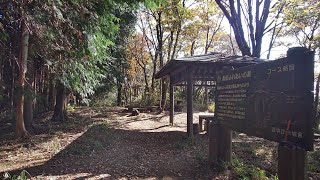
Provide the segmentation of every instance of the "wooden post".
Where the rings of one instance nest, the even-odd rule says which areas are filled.
[[[170,123],[171,127],[173,125],[174,115],[174,86],[172,80],[171,82],[171,77],[170,80]]]
[[[192,69],[189,69],[189,74],[187,76],[187,133],[189,137],[192,137],[193,135],[193,74]]]
[[[283,144],[279,144],[278,149],[278,171],[279,179],[282,180],[302,180],[306,179],[306,151],[303,149],[299,148],[295,146],[290,146]]]
[[[218,123],[212,120],[209,124],[209,160],[210,164],[214,164],[221,161],[225,162],[229,162],[231,161],[232,147],[232,132],[229,128],[225,127]]]
[[[218,138],[219,136],[219,150],[218,159],[221,161],[225,162],[229,162],[231,161],[232,149],[232,131],[228,128],[220,124],[219,126],[220,132]]]
[[[219,133],[219,129],[217,125],[212,121],[209,124],[209,156],[209,163],[212,164],[216,163],[218,159],[218,138],[217,138]]]

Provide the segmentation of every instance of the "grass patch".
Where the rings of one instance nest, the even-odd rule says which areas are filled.
[[[237,179],[248,180],[252,180],[250,179],[257,180],[265,180],[269,179],[267,176],[265,171],[255,166],[246,164],[245,162],[240,159],[236,157],[234,157],[231,162],[226,164],[227,168],[233,170]]]
[[[237,151],[242,152],[243,152],[248,155],[253,156],[257,155],[256,154],[256,149],[251,145],[247,143],[233,143],[232,146],[233,149],[237,149]]]
[[[63,154],[68,155],[80,155],[78,156],[87,155],[96,152],[98,152],[102,150],[111,146],[114,141],[115,137],[114,136],[113,131],[108,124],[103,123],[101,124],[93,124],[82,136],[77,139],[67,148]]]
[[[49,142],[48,151],[49,151],[55,154],[59,152],[61,148],[61,146],[60,141],[58,137],[54,137],[50,143]]]
[[[174,143],[174,148],[178,150],[182,150],[192,147],[194,144],[195,146],[195,141],[194,137],[188,138],[190,137],[185,138],[187,137],[183,137],[179,139]]]

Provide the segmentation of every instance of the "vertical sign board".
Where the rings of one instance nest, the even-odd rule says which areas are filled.
[[[281,59],[223,72],[217,74],[216,101],[215,117],[220,123],[240,132],[278,142],[289,142],[294,144],[307,150],[313,150],[313,102],[314,72],[313,52],[305,51],[301,54],[301,48],[299,53],[288,53],[288,57]]]

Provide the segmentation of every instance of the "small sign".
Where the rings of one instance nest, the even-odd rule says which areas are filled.
[[[267,62],[249,66],[229,71],[222,72],[217,74],[216,99],[215,119],[234,130],[255,136],[278,142],[291,142],[307,150],[313,150],[313,102],[314,72],[313,52],[308,51],[302,56],[291,56],[277,60]]]

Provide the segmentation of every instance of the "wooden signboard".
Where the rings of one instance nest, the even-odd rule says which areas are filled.
[[[278,142],[288,142],[308,150],[313,150],[313,106],[314,68],[313,53],[304,49],[297,50],[299,51],[294,51],[285,58],[249,66],[229,71],[221,72],[217,74],[216,100],[215,119],[232,129],[240,132]]]

